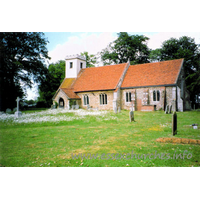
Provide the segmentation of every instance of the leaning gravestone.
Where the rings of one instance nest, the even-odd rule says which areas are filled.
[[[172,119],[172,134],[173,136],[177,134],[177,116],[176,112],[173,112]]]
[[[171,114],[172,110],[172,105],[170,105],[169,108],[169,114]]]
[[[17,111],[15,113],[15,117],[17,117],[17,118],[21,116],[22,116],[22,114],[19,110],[19,104],[20,98],[18,96],[16,100],[17,102]]]
[[[134,113],[135,112],[131,111],[130,110],[129,115],[130,122],[134,121]]]
[[[120,105],[118,108],[118,111],[120,114],[121,110]]]
[[[169,109],[169,105],[166,105],[165,114],[168,114]]]

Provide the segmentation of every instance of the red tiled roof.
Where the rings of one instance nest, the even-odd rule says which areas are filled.
[[[62,88],[60,89],[71,99],[82,99],[80,97],[73,92],[74,91],[70,89],[66,89]]]
[[[177,79],[183,62],[183,59],[176,59],[178,60],[162,61],[164,62],[150,63],[145,64],[133,65],[129,66],[129,69],[128,69],[123,82],[121,86],[121,88],[130,87],[134,87],[160,85],[165,85],[176,84]]]
[[[88,91],[93,91],[100,90],[98,91],[105,90],[112,90],[116,89],[118,83],[120,79],[127,64],[128,63],[124,63],[122,64],[112,65],[100,67],[96,67],[83,69],[82,70],[79,74],[74,84],[73,85],[73,89],[75,92]]]

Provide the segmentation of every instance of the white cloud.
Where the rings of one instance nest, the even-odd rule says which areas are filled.
[[[29,100],[31,99],[36,100],[39,95],[38,91],[38,87],[37,83],[34,83],[31,89],[27,87],[26,89],[26,93],[27,93],[26,99]]]
[[[64,60],[67,55],[80,54],[80,53],[86,51],[90,53],[88,54],[96,54],[102,50],[102,49],[106,48],[109,43],[116,39],[111,32],[106,32],[98,34],[92,33],[94,34],[84,33],[79,36],[73,36],[69,37],[67,41],[63,44],[58,44],[54,50],[53,51],[49,51],[49,55],[51,58],[50,63],[54,63],[59,60]]]
[[[188,36],[195,39],[195,43],[198,44],[200,44],[200,32],[158,32],[160,33],[156,33],[153,35],[148,35],[150,36],[146,35],[146,36],[150,38],[148,43],[148,47],[152,49],[160,48],[163,42],[173,37],[173,38],[177,38],[177,39],[183,36]]]

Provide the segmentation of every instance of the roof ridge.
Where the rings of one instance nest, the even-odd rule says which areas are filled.
[[[105,67],[112,67],[113,66],[127,64],[125,63],[118,63],[120,64],[107,65],[95,67],[90,67],[82,69],[83,70],[95,69]]]
[[[132,66],[143,65],[152,64],[153,65],[154,64],[166,62],[170,62],[171,60],[171,62],[179,60],[184,60],[184,58],[179,58],[181,59],[175,59],[162,61],[155,62],[145,63],[139,64],[129,65]]]

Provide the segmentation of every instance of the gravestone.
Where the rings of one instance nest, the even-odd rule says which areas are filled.
[[[18,96],[16,100],[17,102],[17,111],[15,113],[15,117],[17,117],[17,118],[21,116],[22,116],[22,114],[19,110],[19,104],[20,98]]]
[[[130,110],[129,115],[130,122],[134,121],[134,113],[135,112],[131,111]]]
[[[169,105],[166,105],[165,114],[168,114],[169,110]]]
[[[121,110],[120,105],[118,108],[118,111],[120,114]]]
[[[172,119],[172,134],[173,136],[177,134],[177,116],[176,112],[173,112]]]
[[[16,112],[17,111],[17,107],[16,106],[13,110],[13,112]]]
[[[10,108],[7,108],[6,111],[6,113],[10,114],[12,112]]]
[[[114,112],[117,113],[117,107],[114,107]]]
[[[170,105],[169,108],[169,114],[171,114],[172,110],[172,105]]]

